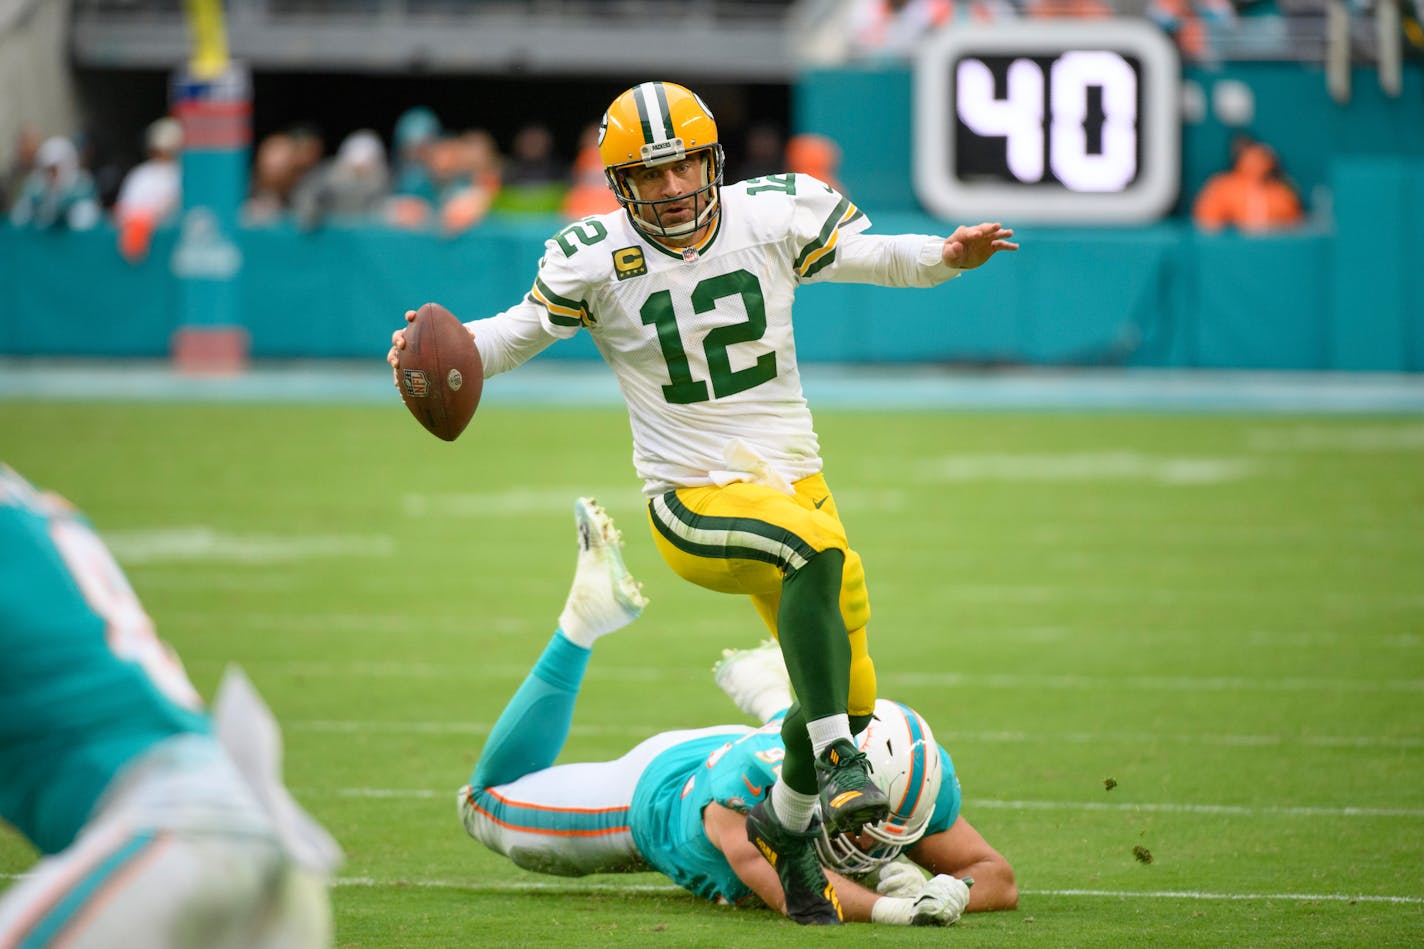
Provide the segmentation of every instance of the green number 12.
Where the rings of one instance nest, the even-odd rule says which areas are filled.
[[[693,378],[676,319],[670,290],[661,290],[651,295],[640,310],[642,323],[656,326],[660,348],[668,368],[670,382],[662,387],[665,398],[672,404],[690,404],[728,396],[755,387],[777,376],[776,353],[763,353],[752,366],[732,371],[728,348],[735,344],[760,339],[766,331],[766,312],[759,279],[744,269],[730,273],[705,279],[695,286],[691,295],[694,312],[700,314],[714,309],[719,299],[740,295],[747,317],[745,321],[715,328],[706,334],[703,344],[712,384],[710,397],[706,381]]]

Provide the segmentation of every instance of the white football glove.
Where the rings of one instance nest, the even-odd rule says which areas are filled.
[[[959,919],[969,901],[969,887],[966,882],[948,875],[938,875],[925,882],[922,893],[918,898],[882,897],[872,906],[871,917],[873,923],[895,925],[930,926],[949,926]]]
[[[925,889],[926,879],[919,867],[902,857],[885,864],[876,869],[875,891],[884,896],[900,898],[917,899]]]

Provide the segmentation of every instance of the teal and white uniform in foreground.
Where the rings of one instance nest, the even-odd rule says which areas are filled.
[[[660,733],[614,761],[553,765],[569,732],[575,701],[591,652],[556,632],[535,666],[499,718],[469,784],[459,792],[459,810],[469,834],[525,869],[559,875],[655,870],[705,899],[735,903],[751,893],[703,830],[703,811],[712,801],[743,813],[757,803],[775,782],[784,752],[778,715],[761,728],[733,725]],[[948,829],[960,812],[960,791],[948,753],[939,746],[944,776],[927,834]]]
[[[0,465],[0,661],[0,814],[47,856],[0,896],[0,947],[91,947],[326,946],[330,939],[330,912],[323,878],[340,854],[333,843],[280,786],[276,724],[240,672],[229,670],[211,719],[178,662],[160,641],[125,576],[88,522],[60,497],[40,492],[8,467]]]
[[[177,735],[211,733],[210,723],[184,673],[156,639],[149,620],[123,574],[82,515],[54,495],[41,494],[10,469],[0,470],[0,655],[0,773],[0,814],[47,855],[69,847],[102,793],[123,766],[158,743]]]

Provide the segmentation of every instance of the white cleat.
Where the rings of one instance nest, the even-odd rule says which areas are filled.
[[[739,650],[724,649],[722,658],[713,667],[714,678],[717,684],[744,713],[763,723],[767,721],[775,714],[789,707],[793,698],[789,678],[779,644],[768,639],[755,648]]]
[[[621,536],[608,513],[592,498],[579,498],[574,505],[579,549],[576,573],[560,621],[560,627],[569,639],[582,646],[591,647],[594,640],[623,627],[637,619],[648,601],[641,591],[641,586],[626,568],[621,555]]]

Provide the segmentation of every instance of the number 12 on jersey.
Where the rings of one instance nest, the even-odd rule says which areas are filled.
[[[747,270],[740,270],[704,279],[694,286],[690,296],[693,313],[700,314],[714,310],[722,299],[739,297],[746,316],[745,320],[713,328],[701,341],[710,377],[707,381],[694,377],[678,324],[671,290],[661,290],[652,294],[640,308],[642,323],[656,327],[659,346],[667,366],[670,381],[662,387],[666,400],[673,404],[692,404],[732,395],[755,387],[777,376],[776,352],[762,352],[751,366],[733,371],[728,350],[732,345],[762,339],[767,327],[766,310],[760,280]]]

